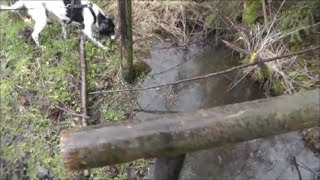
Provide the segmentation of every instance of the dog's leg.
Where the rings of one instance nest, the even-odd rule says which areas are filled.
[[[40,47],[39,39],[39,35],[41,31],[42,31],[45,26],[47,22],[47,18],[46,13],[44,8],[38,8],[40,9],[32,10],[30,8],[28,12],[34,21],[35,22],[34,29],[32,33],[32,37],[38,47]]]
[[[84,30],[83,28],[83,33],[97,46],[105,50],[108,49],[104,46],[99,42],[92,36],[92,32],[91,25],[85,25]]]

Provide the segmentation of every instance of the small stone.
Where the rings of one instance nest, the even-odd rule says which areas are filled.
[[[37,170],[37,177],[40,179],[44,179],[48,177],[49,173],[47,169],[42,166],[38,165]]]
[[[254,156],[252,152],[249,153],[251,154],[249,154],[252,159]]]

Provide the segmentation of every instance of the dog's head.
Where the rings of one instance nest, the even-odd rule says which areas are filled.
[[[111,39],[115,39],[115,25],[113,21],[113,18],[104,16],[103,14],[99,13],[98,18],[98,31],[100,35],[102,35],[110,37]]]

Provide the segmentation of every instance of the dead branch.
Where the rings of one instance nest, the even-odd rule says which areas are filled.
[[[75,113],[63,108],[59,106],[55,105],[55,107],[69,114],[80,117],[88,119],[90,117],[88,116],[87,116],[80,114]]]
[[[133,109],[132,111],[136,112],[140,112],[154,114],[163,114],[176,113],[180,113],[177,111],[167,111],[153,110],[146,110],[141,108],[139,109]]]
[[[298,173],[299,179],[300,180],[302,180],[301,171],[300,173],[299,167],[296,160],[296,156],[293,156],[293,160],[292,160],[295,167]]]
[[[320,46],[318,46],[309,49],[297,52],[271,58],[263,59],[259,59],[255,62],[253,63],[236,66],[225,70],[201,76],[194,77],[181,80],[165,84],[164,84],[153,86],[142,88],[123,89],[115,90],[102,91],[92,92],[88,94],[110,93],[116,93],[128,91],[142,91],[159,88],[167,86],[175,85],[192,81],[195,81],[200,80],[219,75],[228,73],[239,69],[246,68],[252,66],[259,65],[264,63],[269,62],[280,59],[284,58],[298,55],[303,54],[308,52],[313,51],[320,48]]]
[[[250,55],[250,52],[247,51],[241,48],[240,47],[233,44],[224,40],[222,40],[225,44],[226,46],[238,52],[243,54]]]
[[[297,163],[299,163],[298,166],[300,164],[302,167],[308,170],[313,173],[318,177],[320,177],[320,173],[308,166],[304,163],[300,161],[294,156]]]

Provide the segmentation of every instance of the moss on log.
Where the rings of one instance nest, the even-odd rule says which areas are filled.
[[[209,109],[188,113],[181,113],[166,115],[160,117],[149,121],[137,121],[105,126],[96,126],[79,129],[63,131],[61,135],[62,153],[63,160],[65,167],[69,170],[79,170],[126,162],[142,158],[179,155],[187,152],[205,149],[215,147],[223,144],[239,142],[288,132],[296,130],[315,126],[319,124],[319,89],[304,92],[289,96],[282,96],[217,107]]]

